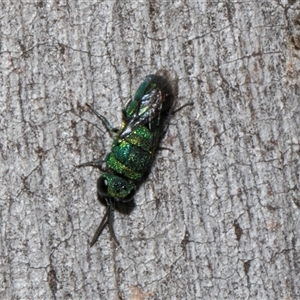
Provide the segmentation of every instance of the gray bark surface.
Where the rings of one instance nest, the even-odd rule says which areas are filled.
[[[1,232],[0,237],[0,299],[7,299],[255,299],[300,299],[299,267],[300,257],[300,145],[299,132],[300,60],[300,2],[286,0],[256,1],[61,1],[7,1],[1,3],[0,52],[1,56],[0,129],[1,166],[0,213]],[[96,198],[96,181],[101,172],[93,168],[76,169],[75,165],[105,156],[110,150],[112,140],[97,118],[84,108],[87,102],[116,126],[120,124],[122,107],[146,76],[162,68],[176,72],[179,79],[178,106],[193,100],[194,106],[183,109],[174,116],[161,146],[172,149],[159,152],[148,179],[140,188],[135,199],[136,207],[129,216],[116,213],[114,228],[121,247],[115,247],[106,228],[94,247],[90,248],[89,243],[105,211]]]

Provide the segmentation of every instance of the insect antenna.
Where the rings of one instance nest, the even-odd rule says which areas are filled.
[[[95,233],[93,238],[90,244],[90,248],[91,247],[95,244],[102,232],[105,227],[108,223],[109,222],[109,218],[108,216],[110,212],[110,208],[107,208],[107,210],[98,228]]]
[[[114,241],[118,246],[120,245],[118,241],[114,232],[113,226],[114,214],[114,208],[112,203],[109,203],[105,214],[99,226],[96,231],[90,245],[91,248],[96,242],[104,229],[106,225],[108,225],[110,234]]]
[[[114,241],[118,246],[120,245],[118,241],[114,232],[113,226],[114,216],[114,208],[111,207],[111,204],[108,209],[109,210],[108,221],[109,230],[110,234]]]

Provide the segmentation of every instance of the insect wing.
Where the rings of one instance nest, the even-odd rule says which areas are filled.
[[[133,100],[128,103],[124,112],[125,120],[125,126],[119,136],[123,138],[130,134],[137,126],[144,126],[148,127],[151,132],[158,130],[161,124],[161,114],[165,114],[166,111],[169,114],[173,105],[173,96],[172,89],[170,85],[166,79],[161,76],[155,75],[150,75],[146,77],[145,81],[141,84],[136,93]]]

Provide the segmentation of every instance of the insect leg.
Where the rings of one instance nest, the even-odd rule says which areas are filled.
[[[189,102],[185,104],[176,109],[171,113],[174,114],[181,110],[182,109],[187,106],[191,106],[195,103],[191,102]]]
[[[76,166],[78,168],[83,167],[90,166],[100,169],[102,171],[106,171],[105,167],[104,166],[105,160],[101,159],[95,159],[95,160],[81,164]]]
[[[158,151],[167,150],[173,152],[174,152],[174,150],[166,147],[158,147],[157,149]]]
[[[91,111],[101,120],[108,132],[114,132],[114,133],[118,132],[119,129],[112,126],[108,120],[107,119],[107,118],[102,115],[101,115],[94,109],[88,104],[86,104]]]

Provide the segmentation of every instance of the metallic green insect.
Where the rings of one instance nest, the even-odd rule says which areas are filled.
[[[108,131],[115,133],[111,151],[104,160],[98,159],[79,165],[78,167],[92,166],[99,169],[104,172],[98,179],[97,184],[97,188],[99,201],[107,207],[106,213],[103,218],[91,242],[91,246],[93,246],[102,232],[106,225],[108,225],[110,233],[116,243],[119,244],[116,238],[113,228],[114,209],[121,210],[125,207],[132,210],[133,204],[133,198],[138,188],[148,174],[153,161],[161,139],[167,128],[174,106],[174,100],[177,93],[177,84],[176,80],[170,80],[168,72],[164,71],[160,71],[156,74],[147,76],[137,90],[133,99],[128,102],[122,112],[122,122],[120,128],[113,128],[105,117],[99,114],[89,106],[92,111],[101,119]]]

